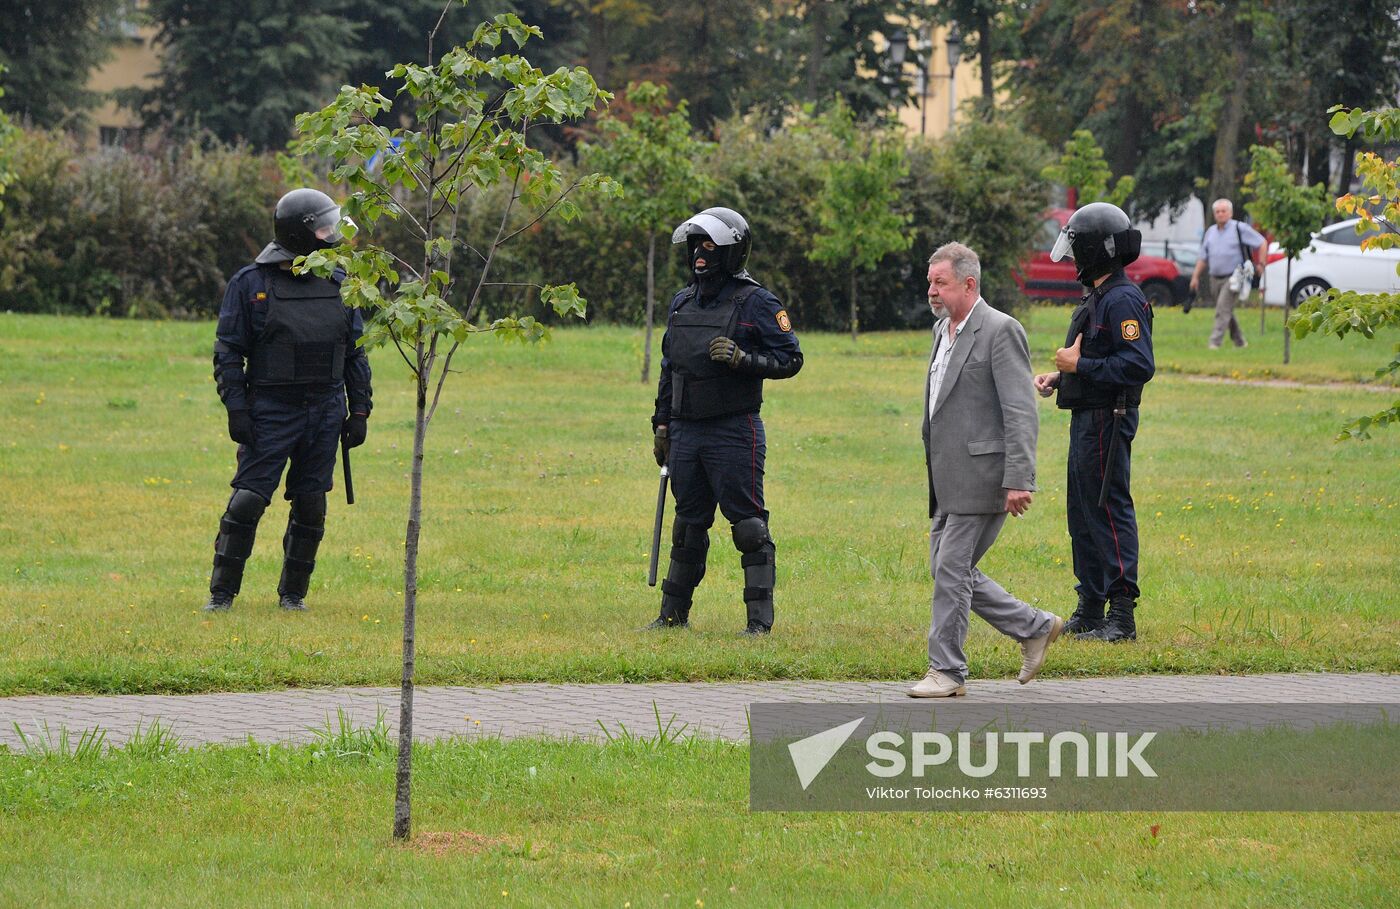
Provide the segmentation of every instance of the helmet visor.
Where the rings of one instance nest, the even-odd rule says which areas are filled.
[[[310,217],[306,222],[308,230],[320,241],[328,245],[337,245],[344,239],[340,229],[341,219],[341,210],[339,206],[333,206]]]
[[[1074,233],[1069,227],[1065,227],[1060,232],[1050,254],[1051,262],[1058,262],[1067,258],[1073,260],[1073,253],[1072,249]]]
[[[702,233],[709,237],[717,246],[729,246],[739,242],[740,236],[738,231],[713,215],[700,213],[684,222],[673,231],[672,244],[680,244],[686,242],[687,236],[697,233]]]

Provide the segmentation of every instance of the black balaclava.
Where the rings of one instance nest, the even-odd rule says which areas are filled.
[[[708,238],[701,236],[690,237],[689,246],[689,267],[697,281],[701,297],[706,298],[715,296],[723,286],[727,277],[722,262],[724,252],[717,247],[711,250],[704,249],[703,244]],[[706,264],[701,268],[697,268],[696,263],[703,258]]]

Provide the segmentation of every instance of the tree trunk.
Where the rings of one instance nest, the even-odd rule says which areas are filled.
[[[648,238],[645,319],[644,360],[641,380],[644,385],[649,381],[649,370],[651,359],[652,340],[654,321],[654,270],[655,236],[654,232],[648,232]]]
[[[984,119],[990,120],[994,115],[995,103],[993,73],[994,58],[992,40],[992,26],[990,13],[984,5],[978,14],[979,54],[982,100],[981,105]]]
[[[604,85],[609,81],[610,41],[607,18],[603,11],[586,15],[588,69],[599,86]]]
[[[1284,338],[1283,363],[1287,365],[1290,361],[1290,349],[1291,333],[1288,328],[1288,323],[1291,307],[1291,257],[1286,264],[1286,275],[1284,293]]]
[[[417,564],[421,525],[424,446],[427,423],[427,374],[424,368],[426,359],[422,340],[417,345],[418,374],[413,455],[411,469],[410,502],[405,542],[404,603],[400,719],[395,791],[393,838],[405,842],[411,835],[411,766],[413,727]]]
[[[1357,141],[1355,137],[1349,137],[1345,141],[1336,195],[1341,196],[1348,193],[1354,176],[1354,165],[1357,148]]]
[[[1211,200],[1225,198],[1234,201],[1238,190],[1237,158],[1249,84],[1253,30],[1252,22],[1243,15],[1237,15],[1231,29],[1232,50],[1229,82],[1225,85],[1225,99],[1217,131],[1211,186]]]
[[[829,3],[824,0],[816,0],[807,4],[807,23],[810,29],[811,38],[805,67],[806,101],[817,102],[822,101],[822,75],[824,67],[828,25],[828,9]]]
[[[851,272],[850,317],[852,342],[858,341],[858,314],[857,291],[857,271],[853,268]]]

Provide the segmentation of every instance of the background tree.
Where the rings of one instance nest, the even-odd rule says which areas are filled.
[[[1133,211],[1154,214],[1163,206],[1178,206],[1199,191],[1194,181],[1209,172],[1216,120],[1198,109],[1198,101],[1213,81],[1213,62],[1206,53],[1209,35],[1203,33],[1205,15],[1196,3],[1188,6],[1135,0],[1038,0],[1026,15],[1021,35],[1022,63],[1011,71],[1008,81],[1028,129],[1055,147],[1063,145],[1076,129],[1088,129],[1100,141],[1113,175],[1136,175]]]
[[[243,141],[258,149],[281,147],[287,142],[293,117],[300,111],[318,108],[334,95],[347,73],[363,61],[363,52],[357,49],[364,25],[351,17],[353,0],[327,0],[313,5],[300,0],[152,0],[148,12],[156,26],[161,62],[154,88],[127,94],[142,113],[147,125],[184,135],[207,131],[224,142]]]
[[[646,240],[645,341],[641,381],[649,381],[655,301],[655,258],[657,233],[668,234],[675,225],[694,212],[713,184],[699,167],[699,159],[711,145],[692,138],[684,100],[668,114],[667,88],[646,82],[629,86],[625,100],[634,110],[629,122],[613,116],[604,116],[600,123],[601,142],[580,149],[584,166],[610,174],[622,186],[624,193],[606,206],[625,230],[642,234]]]
[[[1358,232],[1372,232],[1362,240],[1362,250],[1400,249],[1400,158],[1387,161],[1373,152],[1358,155],[1356,167],[1367,193],[1359,195],[1348,193],[1336,200],[1337,210],[1361,219]],[[1400,294],[1365,294],[1333,288],[1325,294],[1304,301],[1291,325],[1299,340],[1314,332],[1326,331],[1342,337],[1353,330],[1370,339],[1382,328],[1400,325]],[[1333,108],[1330,126],[1339,135],[1352,140],[1359,135],[1371,141],[1400,142],[1400,110],[1392,107],[1372,110]],[[1400,398],[1387,409],[1358,418],[1343,428],[1337,439],[1370,439],[1370,429],[1400,422]],[[1392,349],[1392,361],[1376,371],[1377,380],[1400,374],[1400,341]]]
[[[1292,291],[1291,264],[1301,251],[1311,246],[1314,233],[1325,221],[1329,207],[1325,185],[1301,186],[1295,182],[1282,152],[1274,147],[1255,145],[1251,149],[1252,170],[1245,175],[1243,193],[1250,198],[1249,211],[1260,231],[1272,235],[1286,256],[1284,295],[1284,318],[1286,323],[1291,313]],[[1290,362],[1290,332],[1284,331],[1283,363]],[[1261,321],[1264,306],[1261,299]]]
[[[1060,159],[1042,171],[1044,177],[1076,192],[1078,206],[1102,200],[1120,206],[1125,205],[1135,186],[1135,178],[1130,175],[1121,176],[1109,190],[1112,173],[1092,133],[1087,130],[1076,130],[1065,144]]]
[[[365,232],[361,243],[317,252],[297,263],[326,276],[337,267],[347,272],[341,293],[348,304],[372,311],[365,335],[367,344],[393,343],[411,372],[415,387],[415,423],[405,546],[403,655],[399,739],[393,836],[405,840],[411,833],[411,768],[418,567],[425,440],[456,351],[476,334],[489,333],[512,339],[541,339],[549,330],[532,317],[502,317],[481,325],[476,321],[491,277],[497,249],[550,214],[574,217],[578,210],[570,195],[578,187],[615,193],[617,185],[595,173],[566,185],[560,168],[527,142],[530,124],[580,119],[609,98],[583,68],[543,73],[522,56],[500,49],[507,39],[518,48],[541,33],[510,13],[480,24],[466,43],[435,55],[436,26],[428,35],[426,64],[398,64],[391,70],[397,96],[411,96],[415,102],[410,126],[390,129],[374,121],[394,103],[374,89],[346,85],[327,108],[297,116],[298,152],[341,162],[331,176],[356,190],[345,205],[348,217]],[[472,247],[463,242],[459,217],[468,199],[505,186],[497,227],[488,246]],[[560,315],[583,315],[585,304],[573,284],[539,288],[540,298]],[[383,220],[402,222],[415,242],[398,250],[375,244],[376,230]],[[452,278],[452,259],[459,253],[474,257],[475,280],[459,283]],[[453,4],[467,0],[446,0],[444,18]]]
[[[0,0],[0,65],[7,69],[8,92],[0,102],[0,108],[24,123],[41,128],[74,127],[82,125],[87,111],[102,101],[100,96],[86,87],[92,70],[108,59],[112,42],[117,34],[116,17],[126,4],[121,0]]]
[[[811,259],[848,270],[850,291],[849,303],[851,340],[859,338],[858,274],[878,264],[887,254],[909,249],[913,238],[904,230],[911,217],[899,209],[898,181],[908,173],[900,137],[895,133],[855,122],[850,110],[840,103],[823,118],[847,153],[828,162],[825,185],[817,205],[820,231],[814,235],[808,255]]]
[[[15,178],[12,161],[14,152],[14,144],[19,132],[0,105],[0,211],[3,211],[4,201],[3,197],[8,186]],[[6,68],[0,63],[0,104],[2,104],[5,93],[4,85]]]
[[[964,38],[964,55],[978,58],[981,87],[981,104],[987,117],[996,106],[996,65],[1003,60],[1014,60],[1019,43],[1018,36],[1025,11],[1025,4],[1016,0],[944,0],[933,6],[932,13],[935,21],[945,24],[955,24]]]

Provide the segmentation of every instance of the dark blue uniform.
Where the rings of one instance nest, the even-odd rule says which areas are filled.
[[[228,410],[249,410],[254,422],[256,446],[239,445],[237,470],[230,486],[256,492],[269,502],[280,484],[283,470],[291,462],[284,496],[289,500],[300,494],[331,491],[338,443],[348,404],[350,412],[368,415],[372,409],[371,374],[366,352],[356,344],[364,331],[360,311],[343,306],[346,328],[342,383],[250,386],[248,365],[267,323],[269,304],[267,271],[278,266],[249,265],[235,274],[227,285],[216,332],[214,372],[220,396]],[[337,285],[343,276],[338,274],[333,279]]]
[[[232,495],[221,520],[210,581],[211,599],[205,610],[227,609],[240,590],[245,563],[252,550],[258,524],[290,461],[284,496],[292,503],[283,541],[284,565],[278,589],[283,609],[302,609],[324,529],[327,493],[332,487],[337,450],[344,431],[347,445],[360,444],[371,405],[371,375],[366,352],[357,344],[364,330],[360,313],[340,302],[341,273],[329,280],[309,275],[297,276],[277,264],[253,264],[239,271],[228,282],[215,335],[214,372],[219,394],[230,414],[230,432],[239,443]],[[357,425],[357,437],[347,429]]]
[[[1082,332],[1081,355],[1074,374],[1061,374],[1057,406],[1072,410],[1068,462],[1067,516],[1078,592],[1082,601],[1102,605],[1105,600],[1138,598],[1138,532],[1130,485],[1131,444],[1137,430],[1142,387],[1155,373],[1151,334],[1152,310],[1141,290],[1119,270],[1087,294],[1075,314],[1064,346],[1069,347]],[[1107,497],[1104,507],[1098,505],[1107,469]],[[1115,431],[1118,446],[1109,464]],[[1115,424],[1114,410],[1121,405],[1123,412]]]
[[[672,298],[663,342],[659,384],[652,425],[669,427],[670,450],[668,464],[675,503],[671,568],[663,585],[662,622],[685,624],[694,588],[703,578],[708,541],[716,507],[733,526],[734,543],[741,553],[746,575],[744,598],[749,608],[750,628],[771,628],[775,548],[768,531],[763,485],[766,454],[766,433],[760,414],[763,379],[789,378],[801,369],[802,354],[788,316],[775,296],[746,277],[729,278],[712,297],[703,297],[694,283]],[[736,366],[710,360],[708,348],[717,337],[733,338],[743,356]]]

